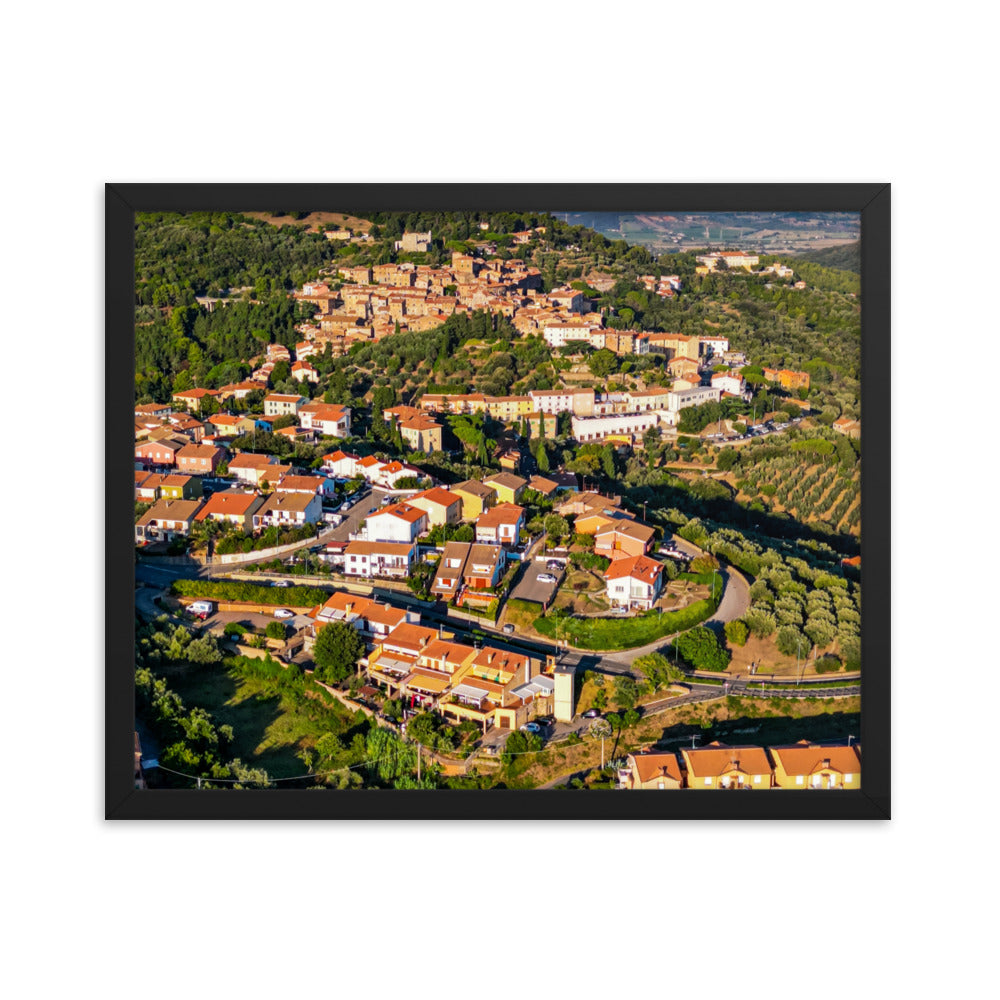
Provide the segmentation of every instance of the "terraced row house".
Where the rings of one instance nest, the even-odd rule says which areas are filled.
[[[861,753],[859,744],[829,745],[802,740],[794,744],[768,747],[748,746],[729,746],[716,740],[702,748],[680,749],[680,758],[673,752],[636,753],[628,755],[626,767],[619,772],[619,787],[631,790],[658,789],[758,790],[771,789],[851,790],[861,788]]]

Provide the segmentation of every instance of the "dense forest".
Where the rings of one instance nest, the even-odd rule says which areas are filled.
[[[289,291],[318,274],[318,269],[335,258],[334,248],[321,234],[306,232],[304,227],[289,225],[278,228],[237,213],[196,212],[187,214],[165,213],[138,214],[136,218],[135,255],[137,304],[157,307],[193,304],[194,296],[222,296],[231,288],[249,288],[260,297],[274,291]]]
[[[796,267],[802,262],[814,263],[829,268],[845,270],[860,274],[861,259],[860,254],[860,241],[850,244],[813,251],[797,255],[791,260],[792,267]]]

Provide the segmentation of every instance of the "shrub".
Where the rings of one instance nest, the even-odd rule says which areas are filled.
[[[725,623],[724,630],[728,641],[732,644],[741,647],[745,645],[749,634],[749,629],[746,623],[742,619],[738,619]]]
[[[831,653],[819,658],[815,663],[815,673],[822,674],[840,671],[842,665],[840,659]]]

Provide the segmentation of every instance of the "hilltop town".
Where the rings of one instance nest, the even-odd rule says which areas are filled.
[[[646,253],[626,263],[627,246],[600,258],[584,238],[553,219],[496,234],[495,219],[477,224],[481,238],[444,241],[433,230],[403,230],[394,239],[389,225],[330,226],[311,236],[337,251],[312,276],[285,290],[207,288],[198,296],[161,283],[139,304],[135,474],[138,579],[161,593],[136,604],[153,635],[202,634],[198,641],[223,662],[274,664],[393,737],[429,750],[428,766],[468,775],[471,761],[544,753],[547,746],[603,732],[608,723],[618,749],[636,742],[642,725],[686,698],[857,697],[860,566],[855,375],[839,355],[788,365],[797,351],[759,351],[759,332],[742,332],[751,311],[738,298],[805,295],[812,309],[830,297],[846,317],[854,310],[840,277],[805,268],[824,287],[813,290],[794,264],[742,251],[714,251],[676,259],[675,274]],[[783,749],[722,755],[712,785],[693,762],[710,751],[686,751],[683,757],[656,755],[656,739],[593,770],[623,787],[784,787],[804,754]],[[812,745],[807,787],[858,787],[839,742]],[[719,321],[694,322],[683,310],[689,296],[711,302]],[[614,677],[618,713],[609,713],[602,677]],[[655,320],[676,308],[679,330],[658,329]],[[143,362],[156,355],[170,382]],[[281,335],[247,325],[271,321]]]

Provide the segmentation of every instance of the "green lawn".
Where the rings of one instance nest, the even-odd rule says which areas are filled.
[[[609,651],[641,647],[676,631],[690,628],[709,617],[717,606],[707,599],[695,602],[682,610],[660,613],[648,613],[638,617],[608,618],[568,618],[538,617],[532,624],[540,634],[553,639],[567,640],[571,645],[581,649]]]
[[[262,678],[241,676],[237,668],[225,664],[193,665],[179,662],[156,667],[158,672],[181,697],[188,708],[197,706],[209,711],[217,725],[229,724],[233,727],[235,740],[231,755],[252,766],[265,768],[272,777],[290,777],[306,773],[306,768],[296,755],[301,749],[312,746],[319,737],[330,731],[341,733],[351,727],[351,715],[339,705],[328,706],[315,699],[305,699],[299,704],[290,692],[279,689],[274,683]]]

